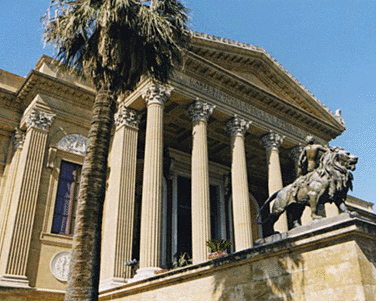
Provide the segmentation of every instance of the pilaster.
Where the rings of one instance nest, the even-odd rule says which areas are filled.
[[[268,192],[269,196],[270,196],[277,191],[283,188],[282,176],[280,162],[279,152],[279,148],[283,141],[284,137],[281,135],[272,131],[268,131],[270,132],[262,138],[262,142],[266,151],[267,155],[268,175]],[[285,232],[288,230],[287,223],[286,212],[284,212],[279,218],[274,227],[275,230],[281,232]],[[272,211],[272,202],[270,206],[270,211]]]
[[[207,249],[206,242],[211,239],[210,199],[209,188],[208,152],[207,147],[207,121],[215,107],[204,102],[197,100],[188,108],[193,124],[193,130],[192,134],[193,140],[191,167],[191,202],[192,224],[192,253],[193,265],[207,260],[209,250]]]
[[[162,216],[162,197],[163,175],[163,120],[164,106],[167,101],[170,94],[170,89],[164,86],[153,84],[146,89],[142,95],[146,103],[147,109],[147,118],[145,148],[144,161],[141,224],[140,249],[140,267],[134,279],[142,279],[153,275],[155,270],[159,269],[161,257],[160,252]]]
[[[122,106],[116,116],[115,120],[116,128],[113,141],[112,149],[110,153],[110,173],[108,181],[108,189],[106,194],[104,224],[104,231],[107,233],[102,242],[102,278],[101,289],[106,289],[125,283],[125,278],[130,278],[130,267],[125,267],[125,262],[131,260],[132,254],[135,196],[137,152],[138,127],[140,120],[140,116],[135,110]]]
[[[31,239],[40,182],[49,128],[53,121],[53,115],[33,108],[26,120],[27,130],[25,136],[25,140],[20,156],[10,208],[6,233],[5,234],[1,255],[0,274],[0,285],[4,286],[28,288],[29,282],[26,273]]]
[[[231,173],[232,195],[234,230],[235,246],[236,251],[244,250],[253,246],[253,239],[251,218],[250,211],[248,181],[246,159],[244,140],[246,131],[247,131],[251,122],[242,119],[235,116],[235,117],[227,122],[226,128],[231,137],[231,148],[232,154]]]
[[[1,206],[0,211],[0,256],[3,249],[3,243],[7,229],[7,225],[8,221],[10,208],[15,185],[15,181],[17,174],[18,170],[18,166],[23,145],[25,138],[25,133],[18,128],[16,128],[14,133],[12,143],[13,149],[11,145],[10,149],[13,150],[13,154],[8,162],[9,168],[7,172],[5,183],[2,188],[3,192],[1,196],[2,198]]]

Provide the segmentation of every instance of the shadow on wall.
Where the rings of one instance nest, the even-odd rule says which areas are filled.
[[[213,297],[218,300],[239,301],[276,300],[304,300],[304,293],[303,293],[305,281],[304,268],[304,263],[302,257],[297,254],[289,253],[284,256],[276,256],[247,263],[237,266],[231,267],[225,271],[219,272],[214,276],[214,284]]]

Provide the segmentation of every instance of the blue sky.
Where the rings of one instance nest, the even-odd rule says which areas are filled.
[[[376,17],[375,0],[195,0],[184,0],[184,4],[190,9],[192,28],[197,31],[259,46],[265,49],[305,86],[324,104],[333,111],[341,108],[347,129],[341,136],[329,143],[333,146],[342,146],[360,158],[354,174],[354,190],[351,194],[364,200],[375,202],[376,196],[376,156],[375,114],[376,102],[376,45],[375,41]],[[25,77],[42,54],[52,55],[50,48],[43,49],[42,26],[39,20],[49,5],[49,0],[0,0],[0,68]]]

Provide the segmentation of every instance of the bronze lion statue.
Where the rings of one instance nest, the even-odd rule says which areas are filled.
[[[328,202],[336,204],[340,213],[344,212],[348,212],[345,202],[348,190],[352,190],[352,184],[353,176],[350,170],[354,171],[358,158],[340,147],[327,148],[329,149],[321,156],[318,167],[305,175],[299,177],[291,184],[276,192],[266,200],[259,213],[270,203],[273,204],[271,211],[267,218],[264,222],[258,222],[262,224],[267,223],[270,235],[274,233],[273,226],[280,216],[285,210],[289,210],[290,216],[290,229],[301,225],[300,219],[304,210],[305,206],[310,206],[312,219],[320,219],[322,216],[318,214],[318,207]]]

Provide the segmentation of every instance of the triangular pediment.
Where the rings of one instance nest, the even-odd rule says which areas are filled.
[[[292,75],[262,48],[247,44],[237,42],[200,33],[193,33],[190,51],[206,60],[243,79],[255,86],[274,95],[283,100],[307,112],[311,115],[337,128],[345,129],[344,123],[342,119],[339,115],[334,114],[314,96]]]

